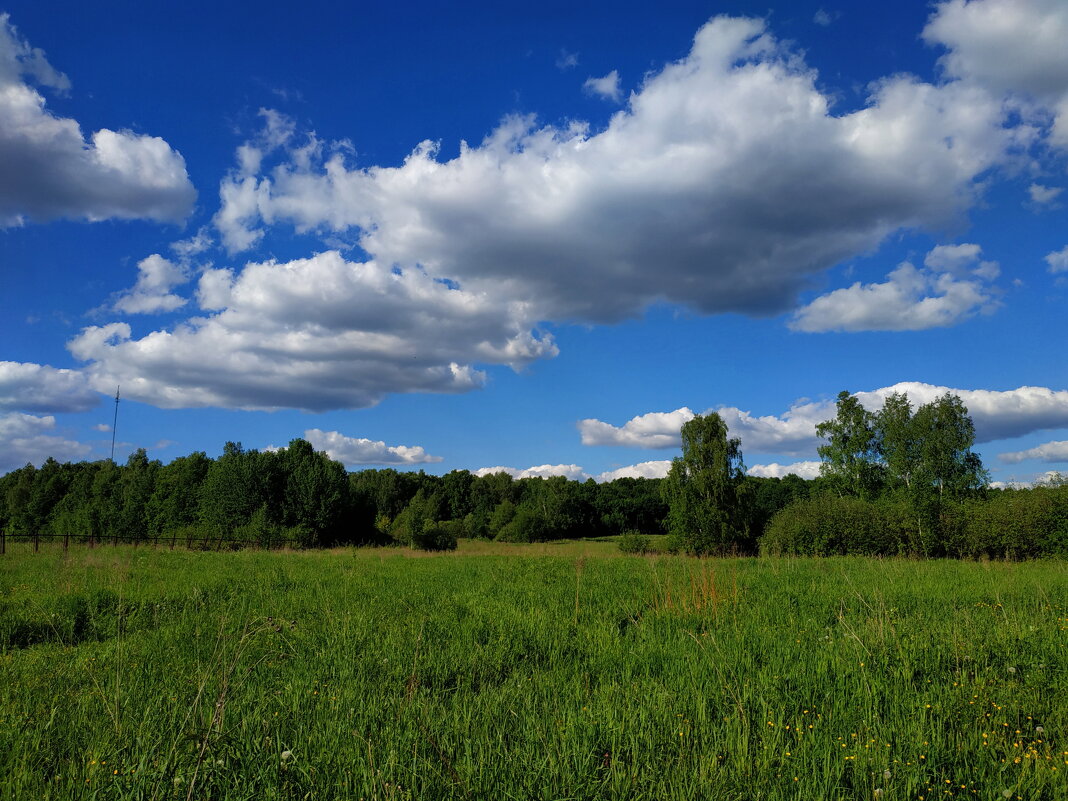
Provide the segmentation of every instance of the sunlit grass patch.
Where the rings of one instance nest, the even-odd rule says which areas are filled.
[[[1054,799],[1068,797],[1067,569],[1062,562],[1008,564],[851,559],[703,559],[621,556],[612,541],[531,546],[463,542],[458,552],[413,559],[399,549],[216,553],[123,548],[8,553],[0,562],[0,793],[11,798],[373,798],[718,799],[991,798]]]

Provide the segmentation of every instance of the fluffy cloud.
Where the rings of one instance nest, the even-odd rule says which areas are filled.
[[[131,314],[138,313],[148,314],[173,311],[186,304],[188,300],[171,292],[173,288],[188,282],[190,278],[189,270],[186,266],[169,261],[158,254],[153,254],[138,263],[138,277],[134,287],[120,294],[113,306],[114,310]]]
[[[754,465],[747,468],[747,473],[752,476],[768,478],[781,478],[787,475],[796,475],[805,479],[812,479],[818,477],[821,463],[817,461],[801,461],[790,464],[771,463],[764,465]]]
[[[508,117],[478,145],[462,144],[459,155],[443,161],[434,142],[421,142],[400,166],[356,166],[351,145],[299,134],[292,120],[264,109],[262,132],[238,148],[235,167],[220,185],[220,209],[213,222],[225,247],[234,252],[256,246],[274,225],[355,241],[368,256],[365,263],[349,263],[333,252],[282,264],[271,262],[204,271],[195,293],[204,315],[136,339],[125,322],[88,328],[69,344],[99,389],[121,384],[132,397],[159,405],[321,409],[365,407],[394,392],[462,392],[483,385],[481,365],[520,365],[557,353],[550,338],[537,334],[539,321],[613,322],[640,313],[653,302],[675,303],[705,313],[775,314],[791,308],[814,275],[851,256],[871,250],[895,230],[950,224],[975,202],[983,177],[1019,140],[1001,100],[975,81],[953,80],[935,86],[904,75],[874,83],[865,108],[838,116],[802,56],[771,36],[761,20],[717,17],[698,30],[689,55],[650,74],[603,130],[593,133],[585,123],[540,127],[533,118]],[[947,324],[992,304],[983,276],[929,267],[894,274],[883,288],[915,301],[910,325]],[[811,309],[798,320],[829,320]]]
[[[1068,47],[1068,5],[1061,0],[951,0],[940,4],[923,32],[923,38],[929,42],[945,45],[950,50],[941,58],[941,64],[948,75],[1000,95],[1011,94],[1020,95],[1019,101],[1039,104],[1046,112],[1054,115],[1050,138],[1055,145],[1068,146]]]
[[[1065,247],[1059,251],[1051,252],[1045,256],[1045,260],[1048,264],[1049,272],[1054,273],[1068,272],[1068,246]]]
[[[326,452],[332,459],[342,462],[347,466],[376,464],[381,465],[405,465],[435,463],[442,461],[442,457],[428,455],[422,446],[388,446],[382,441],[373,441],[368,439],[347,437],[336,431],[323,431],[319,429],[311,429],[304,432],[305,439],[317,450]]]
[[[670,470],[672,464],[672,460],[653,460],[624,467],[602,473],[594,479],[600,483],[609,482],[621,478],[664,478]]]
[[[0,475],[29,463],[39,465],[50,456],[62,462],[84,459],[91,451],[87,445],[47,433],[55,429],[55,418],[51,416],[40,417],[21,413],[0,414]]]
[[[90,390],[86,376],[77,370],[59,369],[44,365],[6,361],[0,361],[0,411],[59,412],[80,412],[95,407],[99,401],[99,395]]]
[[[584,83],[583,88],[589,93],[617,103],[622,100],[622,90],[620,84],[620,78],[617,70],[613,70],[606,75],[600,78],[589,77]]]
[[[1006,391],[956,389],[917,382],[902,382],[893,386],[856,394],[862,403],[870,409],[880,408],[889,394],[896,392],[907,394],[914,406],[931,402],[948,392],[960,396],[975,424],[977,442],[983,443],[1021,436],[1038,431],[1068,427],[1068,391],[1026,386]]]
[[[974,201],[977,177],[1000,160],[1013,135],[1003,127],[1002,105],[981,89],[953,82],[938,87],[899,75],[874,85],[867,107],[838,117],[800,56],[773,38],[760,20],[717,17],[698,31],[689,55],[650,75],[603,131],[591,133],[587,125],[538,126],[532,118],[509,118],[476,147],[464,143],[455,159],[439,161],[437,144],[424,141],[399,167],[351,166],[347,148],[293,138],[281,147],[282,160],[268,170],[268,150],[256,144],[257,159],[245,158],[221,186],[222,207],[215,221],[226,245],[235,252],[257,243],[267,225],[288,224],[325,235],[354,229],[362,248],[382,264],[419,265],[431,276],[457,281],[463,288],[530,299],[540,320],[615,321],[641,312],[650,303],[667,300],[706,313],[732,311],[765,316],[789,309],[812,276],[844,259],[870,250],[894,230],[950,223]]]
[[[672,464],[671,460],[654,460],[627,466],[593,476],[585,472],[583,468],[577,465],[543,465],[522,469],[502,466],[481,468],[472,472],[479,477],[504,472],[516,479],[533,477],[546,478],[557,476],[563,476],[571,480],[584,481],[592,478],[599,483],[610,482],[620,478],[662,478],[666,476]]]
[[[38,86],[64,92],[71,87],[68,78],[50,66],[43,52],[21,39],[6,14],[0,14],[0,227],[20,225],[27,219],[41,221],[64,217],[95,221],[110,218],[144,218],[166,221],[181,221],[191,210],[196,194],[187,176],[183,158],[161,138],[107,129],[98,130],[86,141],[76,120],[55,116],[45,108],[45,98],[26,81],[33,80]]]
[[[663,448],[676,447],[680,444],[679,433],[682,425],[694,417],[694,412],[685,406],[672,412],[661,413],[655,412],[634,417],[620,428],[595,419],[583,419],[577,423],[583,445],[596,446],[606,445],[651,448]]]
[[[551,338],[534,332],[527,303],[502,301],[436,281],[419,269],[389,269],[376,262],[352,263],[331,251],[288,263],[269,262],[249,264],[237,274],[227,270],[207,270],[201,278],[198,296],[202,307],[222,311],[135,339],[126,322],[87,327],[67,345],[76,357],[87,362],[91,385],[104,391],[120,383],[125,396],[167,408],[218,406],[252,409],[293,408],[317,410],[368,407],[390,392],[463,392],[483,385],[484,374],[470,365],[474,362],[518,367],[558,352]]]
[[[505,473],[517,479],[526,478],[548,478],[556,476],[562,476],[574,480],[585,480],[590,477],[579,465],[553,465],[545,464],[524,469],[502,466],[480,468],[472,472],[477,476],[483,476],[501,473]]]
[[[820,7],[815,13],[813,17],[813,22],[822,27],[828,27],[841,16],[839,11],[832,14]]]
[[[1010,391],[963,390],[917,382],[902,382],[891,386],[855,394],[864,406],[873,410],[881,408],[888,396],[894,393],[907,394],[914,407],[931,402],[948,392],[960,396],[975,423],[977,441],[981,443],[1016,437],[1042,430],[1068,428],[1068,391],[1036,387],[1022,387]],[[814,454],[818,443],[814,427],[820,422],[835,417],[835,403],[830,400],[816,402],[802,401],[793,405],[782,415],[757,416],[734,407],[722,406],[714,409],[727,423],[730,435],[741,438],[743,451],[761,453]],[[694,414],[686,407],[675,412],[642,415],[619,427],[591,418],[578,423],[585,445],[615,445],[653,449],[680,448],[679,427]],[[594,435],[587,439],[586,430]]]
[[[1029,195],[1032,202],[1038,205],[1046,205],[1052,203],[1063,192],[1063,188],[1059,187],[1049,187],[1032,182],[1028,189]]]
[[[813,449],[815,425],[834,414],[833,402],[812,403],[798,403],[781,416],[757,416],[736,407],[721,406],[715,410],[727,424],[731,435],[742,439],[743,447],[759,452],[802,453]],[[583,445],[621,446],[651,449],[681,448],[680,431],[682,424],[694,417],[694,412],[686,406],[672,412],[641,414],[619,427],[594,419],[586,419],[578,422]]]
[[[1061,462],[1068,462],[1068,441],[1052,441],[1027,450],[1002,453],[998,455],[999,460],[1009,463],[1017,463],[1032,459],[1050,463]]]
[[[997,307],[996,291],[987,284],[1001,272],[997,263],[980,259],[981,250],[975,243],[936,247],[926,255],[922,270],[905,261],[892,271],[884,283],[863,284],[859,282],[819,297],[797,312],[790,324],[792,329],[809,332],[892,330],[919,330],[954,325],[977,313],[989,313]]]
[[[579,62],[578,53],[569,52],[562,48],[556,61],[556,67],[562,71],[571,69],[577,66]]]
[[[206,225],[200,228],[193,236],[183,240],[176,241],[170,245],[171,250],[177,254],[179,258],[185,261],[206,251],[214,244],[214,240]]]

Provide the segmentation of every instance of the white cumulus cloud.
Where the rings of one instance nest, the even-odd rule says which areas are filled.
[[[979,86],[997,95],[1017,95],[1026,112],[1028,104],[1039,104],[1037,112],[1052,115],[1050,141],[1055,145],[1068,146],[1068,47],[1068,4],[1061,0],[950,0],[939,4],[922,34],[926,42],[945,45],[949,50],[940,60],[948,76]]]
[[[950,223],[969,207],[980,189],[976,179],[1001,159],[1014,134],[1004,128],[1002,104],[980,89],[952,82],[937,86],[899,75],[874,85],[867,107],[836,117],[814,74],[797,53],[772,37],[761,20],[717,17],[699,29],[689,55],[649,75],[602,132],[593,133],[581,122],[562,127],[540,125],[532,118],[507,118],[478,145],[464,143],[457,157],[441,161],[435,142],[420,143],[399,167],[350,164],[350,148],[295,137],[280,147],[281,160],[244,159],[221,186],[222,207],[215,221],[224,242],[233,252],[256,244],[269,226],[285,224],[326,236],[353,230],[364,250],[381,263],[420,266],[434,277],[453,280],[467,288],[529,299],[541,320],[612,321],[638,314],[651,303],[666,301],[707,313],[730,311],[761,315],[789,310],[812,276],[845,259],[870,250],[895,230]]]
[[[1051,252],[1044,257],[1050,273],[1055,273],[1068,272],[1068,245],[1067,245],[1059,251]]]
[[[516,479],[527,478],[546,478],[561,476],[574,480],[585,480],[590,477],[580,466],[572,464],[564,464],[554,465],[546,464],[522,469],[504,466],[486,467],[475,470],[473,474],[480,477],[500,473],[505,473]]]
[[[1053,203],[1059,195],[1063,192],[1063,188],[1059,187],[1049,187],[1036,183],[1032,183],[1028,189],[1029,195],[1032,202],[1038,205],[1047,205]]]
[[[700,28],[687,55],[649,74],[602,130],[581,122],[545,126],[532,117],[507,117],[478,144],[462,143],[457,156],[442,159],[438,142],[423,141],[397,166],[358,164],[352,143],[322,141],[277,111],[261,110],[262,131],[237,149],[234,167],[222,182],[214,225],[223,246],[234,253],[259,245],[279,228],[357,244],[368,260],[350,263],[333,251],[286,263],[264,262],[202,272],[195,293],[203,315],[138,338],[124,322],[90,327],[69,344],[99,389],[121,384],[137,399],[164,406],[327,409],[369,406],[391,392],[463,392],[483,385],[482,365],[524,365],[557,352],[538,324],[619,321],[665,301],[703,313],[777,314],[791,309],[818,274],[905,229],[938,228],[960,220],[981,194],[987,177],[1028,134],[988,85],[964,75],[933,84],[900,74],[873,83],[865,107],[840,115],[801,53],[771,35],[764,20],[716,17]],[[942,267],[900,267],[885,283],[854,286],[819,298],[794,320],[803,329],[944,326],[995,306],[994,262],[980,262],[966,274]],[[878,311],[896,302],[903,314],[880,321]]]
[[[622,478],[664,478],[670,470],[673,460],[651,460],[604,472],[595,477],[596,482],[603,483]]]
[[[589,77],[582,86],[589,93],[617,103],[621,101],[623,95],[620,83],[620,78],[618,70],[613,70],[604,76],[599,78]]]
[[[1017,463],[1032,459],[1050,463],[1063,462],[1068,462],[1068,441],[1051,441],[1029,449],[1019,451],[1002,453],[997,456],[1001,461],[1009,463]]]
[[[767,478],[781,478],[787,475],[796,475],[805,479],[813,479],[819,476],[821,462],[807,460],[788,464],[781,464],[774,462],[765,465],[757,464],[747,468],[747,473],[753,476]]]
[[[253,409],[296,408],[316,411],[370,406],[392,392],[464,392],[482,386],[485,376],[472,363],[507,365],[518,368],[534,360],[553,356],[558,352],[550,336],[538,334],[526,303],[508,302],[436,281],[418,269],[390,269],[376,262],[350,263],[334,250],[307,259],[247,264],[241,271],[207,270],[202,277],[197,295],[203,308],[220,311],[135,338],[129,324],[120,322],[88,327],[67,344],[73,355],[86,362],[91,385],[105,392],[120,383],[125,396],[166,408],[213,406]]]
[[[817,298],[796,312],[790,324],[793,329],[807,332],[888,330],[892,331],[919,330],[954,325],[978,313],[990,313],[998,306],[997,291],[987,283],[1000,274],[997,262],[980,260],[981,248],[974,244],[936,246],[926,255],[923,269],[905,261],[889,274],[886,282],[866,284],[858,282],[847,288],[838,289]]]
[[[977,442],[988,442],[1020,436],[1037,431],[1068,428],[1068,390],[1054,390],[1043,387],[1022,387],[1008,391],[958,389],[919,382],[901,382],[891,386],[854,393],[862,404],[873,411],[881,408],[888,396],[894,393],[907,394],[914,408],[935,400],[948,392],[960,396],[975,424]],[[745,452],[814,455],[819,442],[814,430],[817,424],[835,416],[834,400],[811,401],[805,400],[796,403],[780,415],[756,415],[736,407],[722,406],[706,411],[716,411],[727,424],[730,436],[738,437]],[[592,418],[579,422],[585,445],[614,445],[654,449],[681,448],[680,425],[694,415],[685,407],[675,412],[643,414],[618,427]],[[593,436],[586,438],[586,430],[593,432]]]
[[[196,193],[187,175],[183,158],[161,138],[124,131],[100,129],[85,139],[77,121],[53,115],[46,107],[45,98],[28,80],[43,88],[66,92],[71,87],[68,78],[50,66],[43,52],[21,39],[7,14],[0,14],[0,227],[21,225],[27,220],[44,221],[62,217],[95,221],[109,218],[181,221],[191,212]]]
[[[679,432],[682,425],[694,417],[694,412],[685,406],[672,412],[654,412],[634,417],[620,428],[596,419],[583,419],[577,423],[583,445],[596,446],[602,445],[631,446],[646,448],[659,448],[674,447],[679,444]]]
[[[21,413],[0,414],[0,475],[30,463],[38,466],[49,457],[61,462],[84,459],[90,452],[89,446],[51,433],[55,427],[55,418],[51,416],[40,417]]]
[[[0,411],[53,412],[79,412],[94,408],[99,402],[100,396],[90,389],[86,375],[80,371],[30,363],[0,361]]]
[[[153,254],[138,262],[138,277],[134,287],[120,294],[113,304],[113,310],[132,314],[139,313],[148,314],[174,311],[187,303],[187,299],[173,293],[172,289],[190,281],[190,271],[185,265],[173,262],[157,254]]]
[[[317,428],[305,431],[304,437],[316,450],[324,451],[333,459],[341,462],[347,466],[358,465],[405,465],[435,463],[442,461],[442,457],[428,455],[422,446],[388,446],[382,441],[375,441],[364,438],[352,438],[335,431],[323,431]]]

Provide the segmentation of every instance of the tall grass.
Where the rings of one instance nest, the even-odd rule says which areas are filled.
[[[671,557],[620,557],[611,543],[546,547],[480,546],[484,552],[408,558],[390,550],[277,553],[195,553],[128,549],[11,551],[0,560],[0,793],[4,798],[190,799],[931,799],[952,797],[1046,799],[1068,798],[1068,570],[1063,562],[1005,563],[918,562],[853,558],[701,560]]]

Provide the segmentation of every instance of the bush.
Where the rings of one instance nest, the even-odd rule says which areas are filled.
[[[549,529],[543,516],[536,510],[522,503],[516,510],[514,517],[497,533],[495,539],[499,541],[524,543],[546,541],[549,537]]]
[[[685,538],[677,534],[668,534],[664,539],[665,545],[664,550],[669,554],[675,555],[686,552],[686,542]]]
[[[897,514],[891,515],[877,504],[856,498],[825,494],[812,498],[795,501],[774,515],[760,541],[761,552],[773,555],[787,554],[820,556],[839,555],[892,555],[901,552],[902,533],[894,528],[893,523],[900,519]]]
[[[618,541],[618,548],[622,553],[644,555],[653,552],[650,537],[646,536],[635,530],[628,530],[621,535]]]
[[[457,546],[456,526],[451,524],[456,521],[436,522],[426,521],[418,533],[413,533],[410,543],[412,548],[427,551],[440,551],[455,550]]]

